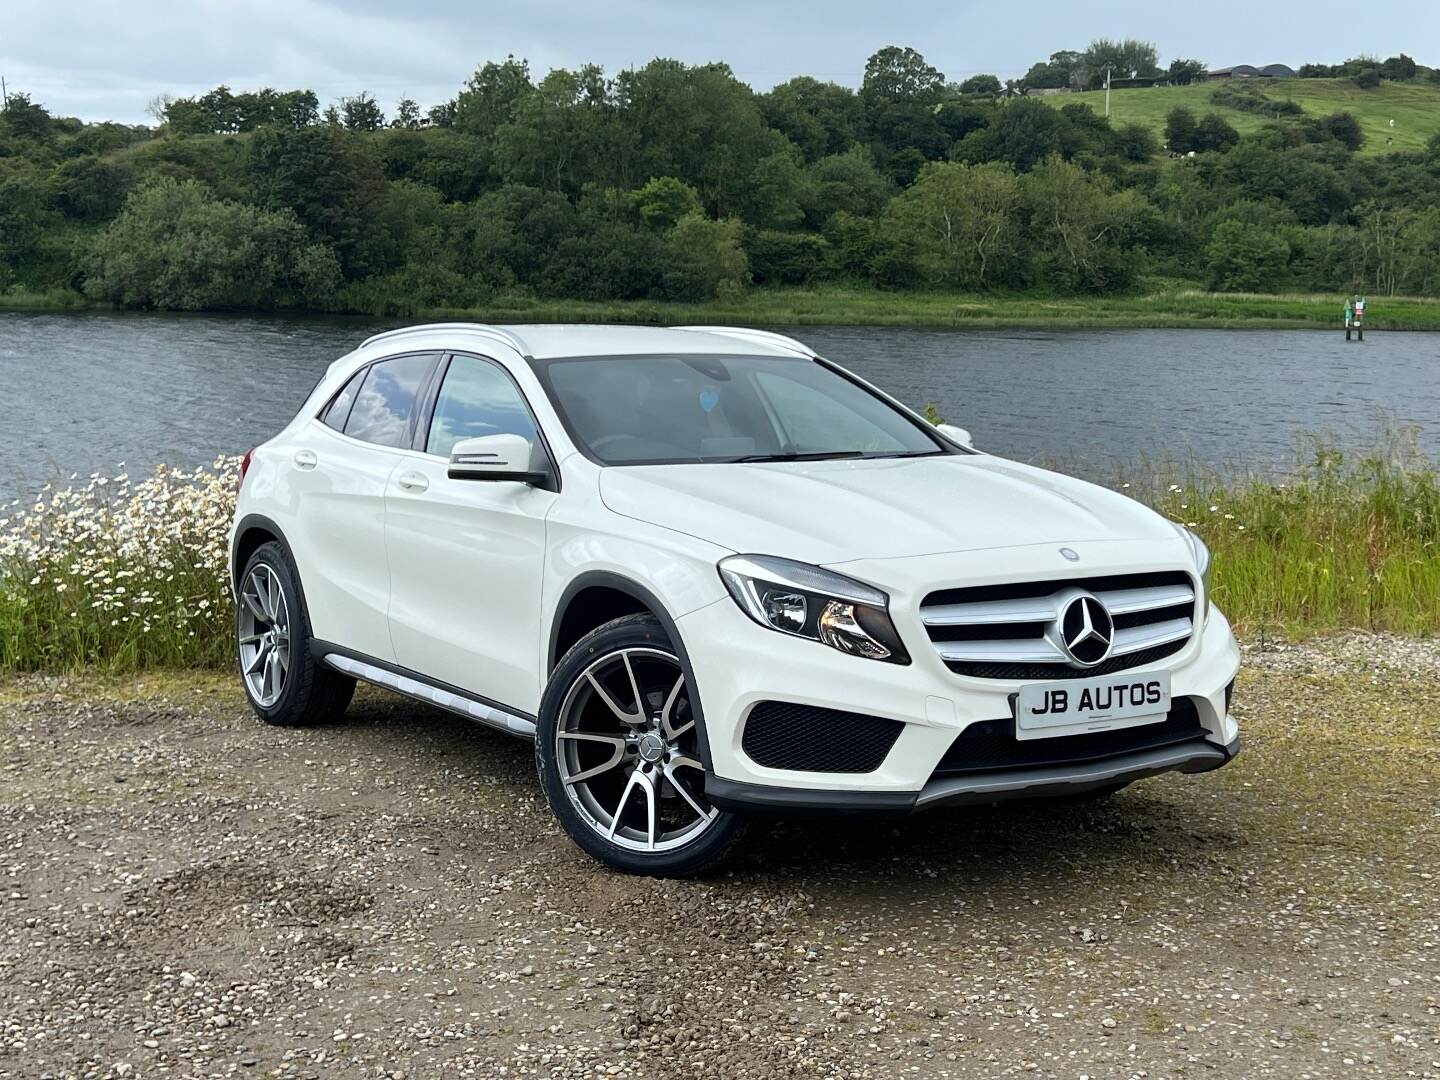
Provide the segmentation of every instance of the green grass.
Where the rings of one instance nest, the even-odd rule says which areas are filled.
[[[1150,128],[1163,143],[1166,113],[1181,104],[1200,114],[1218,112],[1242,134],[1256,130],[1271,119],[1262,115],[1213,105],[1209,99],[1216,86],[1246,86],[1259,88],[1267,97],[1282,101],[1291,98],[1311,116],[1322,116],[1343,110],[1355,114],[1367,139],[1360,153],[1371,154],[1421,149],[1432,134],[1440,130],[1440,85],[1425,83],[1397,83],[1386,81],[1374,90],[1360,90],[1350,79],[1242,79],[1174,87],[1112,89],[1110,119],[1115,126],[1136,122]],[[1097,114],[1104,114],[1105,94],[1103,90],[1041,98],[1056,107],[1075,102],[1089,104]]]
[[[1414,429],[1388,432],[1376,451],[1351,457],[1315,439],[1306,457],[1285,473],[1249,473],[1198,468],[1150,467],[1125,484],[1126,490],[1202,536],[1214,553],[1213,597],[1242,635],[1269,633],[1295,637],[1342,629],[1382,630],[1429,636],[1440,630],[1440,466],[1418,452]]]
[[[412,321],[460,319],[495,322],[605,322],[654,324],[735,323],[763,326],[816,324],[974,328],[1114,328],[1323,329],[1340,332],[1342,297],[1337,294],[1227,294],[1174,286],[1123,296],[1095,297],[1043,297],[882,290],[863,286],[827,285],[808,288],[754,288],[734,299],[697,303],[651,302],[596,302],[504,296],[482,307],[419,309]],[[1440,298],[1370,296],[1366,316],[1367,330],[1440,330]],[[0,293],[0,310],[101,310],[72,293]]]

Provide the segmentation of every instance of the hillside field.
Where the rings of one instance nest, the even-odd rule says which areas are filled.
[[[1202,83],[1188,86],[1116,89],[1111,91],[1111,122],[1116,126],[1136,122],[1151,128],[1163,142],[1166,113],[1178,105],[1186,105],[1200,117],[1212,111],[1221,114],[1242,134],[1258,129],[1269,119],[1263,115],[1212,105],[1211,92],[1221,86],[1255,86],[1268,97],[1277,101],[1294,100],[1311,116],[1321,116],[1340,111],[1352,112],[1362,124],[1366,139],[1361,154],[1380,154],[1392,151],[1419,150],[1440,127],[1440,85],[1425,83],[1397,83],[1385,81],[1374,90],[1361,90],[1349,79],[1240,79]],[[1057,107],[1074,102],[1086,103],[1103,116],[1105,94],[1103,90],[1045,97],[1041,99]]]

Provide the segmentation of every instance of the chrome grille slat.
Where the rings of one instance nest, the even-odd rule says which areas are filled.
[[[936,648],[942,658],[951,661],[982,663],[1065,663],[1066,659],[1062,652],[1046,638],[1030,638],[1032,639],[961,641],[936,642]]]
[[[1191,622],[1189,618],[1181,618],[1142,626],[1117,630],[1111,652],[1112,656],[1126,655],[1157,646],[1188,638],[1191,632]]]
[[[1193,588],[1188,586],[1158,586],[1160,587],[1117,590],[1098,590],[1093,592],[1113,615],[1129,614],[1187,604],[1193,604],[1195,597]]]
[[[953,589],[932,593],[921,605],[919,614],[939,656],[955,672],[983,678],[1041,679],[1082,674],[1086,670],[1071,662],[1052,628],[1064,608],[1078,593],[1088,593],[1100,600],[1115,621],[1113,644],[1103,666],[1108,672],[1144,664],[1181,649],[1194,631],[1195,588],[1191,576],[1179,570]]]

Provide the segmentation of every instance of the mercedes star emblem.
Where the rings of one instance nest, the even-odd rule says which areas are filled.
[[[1079,667],[1093,667],[1103,662],[1109,655],[1113,644],[1114,626],[1111,615],[1098,598],[1089,594],[1081,594],[1070,600],[1061,613],[1057,626],[1059,641],[1073,665]]]

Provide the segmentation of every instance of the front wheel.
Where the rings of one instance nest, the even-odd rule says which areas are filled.
[[[712,805],[706,798],[692,691],[675,649],[657,619],[637,614],[609,622],[580,640],[557,665],[542,700],[536,739],[537,768],[549,805],[573,840],[594,858],[618,870],[660,876],[684,876],[702,872],[721,861],[742,834],[743,820]]]

